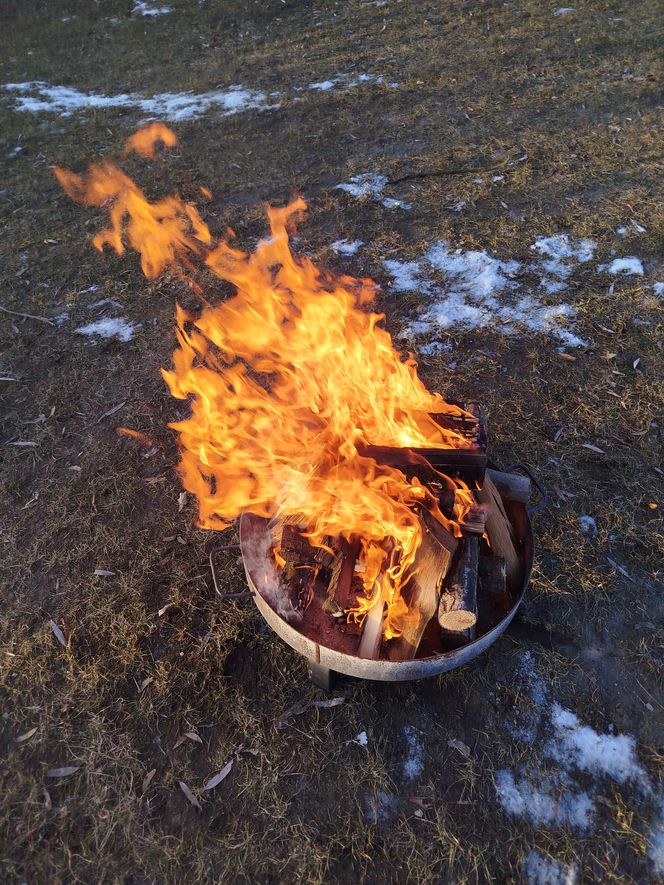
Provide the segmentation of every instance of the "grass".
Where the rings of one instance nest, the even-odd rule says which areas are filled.
[[[50,173],[52,163],[78,167],[119,149],[139,118],[134,111],[92,111],[66,118],[15,113],[9,96],[0,99],[2,186],[2,306],[26,314],[71,316],[61,329],[2,313],[0,320],[3,383],[2,669],[2,879],[11,882],[280,882],[516,882],[530,848],[580,867],[585,881],[645,882],[654,875],[645,853],[654,804],[628,787],[603,782],[593,830],[545,829],[505,815],[496,800],[493,772],[536,762],[542,746],[524,747],[505,728],[512,711],[530,709],[515,674],[522,652],[531,650],[556,699],[598,730],[633,733],[652,782],[662,777],[662,473],[662,308],[647,280],[661,279],[664,232],[659,131],[657,3],[595,2],[556,18],[553,4],[348,2],[168,3],[174,11],[155,20],[129,15],[131,2],[6,4],[3,83],[38,80],[108,93],[180,91],[236,83],[284,93],[280,109],[220,119],[213,114],[176,127],[181,145],[152,165],[133,161],[127,166],[155,195],[176,186],[190,199],[206,184],[216,195],[204,212],[216,230],[231,225],[244,243],[264,231],[262,201],[282,201],[297,187],[312,204],[299,247],[332,266],[387,282],[381,262],[391,251],[404,261],[440,238],[524,260],[534,235],[569,231],[598,240],[600,256],[576,283],[577,328],[591,345],[566,361],[545,336],[506,338],[491,329],[450,335],[456,368],[444,356],[422,363],[430,387],[483,400],[489,412],[494,458],[533,463],[552,495],[551,507],[537,522],[538,563],[519,622],[491,651],[466,668],[427,683],[379,685],[343,680],[344,705],[330,709],[311,708],[276,731],[274,722],[291,704],[320,694],[307,684],[304,663],[270,632],[250,603],[217,599],[206,562],[212,539],[192,527],[193,503],[179,512],[174,442],[166,426],[183,407],[168,398],[158,372],[170,359],[174,302],[186,295],[175,278],[144,282],[134,257],[98,256],[88,243],[99,217],[65,201]],[[132,342],[91,345],[71,330],[90,320],[89,301],[112,297],[141,329]],[[414,204],[410,213],[391,213],[333,190],[335,184],[365,170],[406,178],[389,192]],[[616,245],[615,228],[635,216],[648,232],[619,243],[643,259],[649,277],[617,279],[613,292],[593,269]],[[294,91],[343,71],[370,71],[400,83],[329,93]],[[425,769],[415,784],[403,780],[406,725],[419,729]],[[241,567],[232,554],[220,558],[221,583],[230,592],[245,588]],[[327,247],[341,237],[366,239],[364,251],[343,264]],[[389,327],[398,329],[411,304],[388,293],[381,299]],[[135,427],[156,441],[153,455],[115,433],[116,425]],[[201,793],[204,780],[233,759],[232,772],[214,791]],[[590,540],[577,529],[581,513],[595,515],[599,536]],[[479,170],[506,170],[497,186],[475,183]],[[69,778],[49,778],[48,768],[78,766]],[[202,811],[188,803],[179,780],[200,796]],[[471,747],[468,760],[447,743],[452,737]],[[69,636],[64,648],[49,627],[51,619]],[[376,819],[371,809],[388,803],[395,812]],[[364,729],[370,741],[365,749],[352,740]],[[173,745],[188,730],[202,739]],[[447,209],[461,199],[469,204],[462,214]]]

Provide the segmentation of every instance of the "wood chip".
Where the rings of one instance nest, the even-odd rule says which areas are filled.
[[[231,760],[219,771],[207,780],[202,790],[209,790],[213,789],[227,777],[233,766],[233,760]]]
[[[156,769],[153,769],[148,772],[144,778],[142,784],[142,791],[141,789],[142,794],[145,794],[149,787],[156,773]]]
[[[179,786],[183,793],[190,803],[194,806],[199,810],[202,810],[200,803],[187,784],[183,781],[178,781]]]
[[[15,740],[16,743],[23,743],[29,740],[37,731],[37,725],[31,729],[17,737]]]
[[[52,620],[48,621],[50,628],[57,640],[63,647],[67,647],[68,644],[64,634],[60,627]]]
[[[186,491],[182,491],[178,497],[178,511],[181,512],[183,511],[187,503],[188,497]]]
[[[79,770],[80,766],[65,766],[63,767],[57,767],[48,769],[46,773],[47,777],[56,778],[69,777]]]

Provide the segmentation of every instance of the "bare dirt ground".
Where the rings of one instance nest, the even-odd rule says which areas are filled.
[[[8,882],[655,882],[664,872],[662,633],[662,334],[664,215],[661,193],[661,19],[657,2],[581,2],[569,10],[548,2],[253,2],[5,2],[0,118],[2,245],[0,313],[2,407],[2,823],[1,880]],[[275,727],[283,711],[322,694],[307,683],[305,664],[267,629],[251,602],[219,600],[212,585],[205,550],[218,540],[194,528],[194,502],[179,503],[175,443],[167,424],[185,412],[166,392],[158,370],[171,360],[174,302],[188,296],[176,279],[143,280],[136,256],[100,256],[89,244],[101,216],[68,203],[51,174],[52,163],[80,169],[103,155],[115,155],[160,94],[159,114],[174,113],[172,93],[224,91],[235,84],[254,92],[208,108],[171,122],[180,144],[151,164],[132,159],[126,166],[155,197],[176,188],[193,200],[205,184],[215,196],[202,210],[214,230],[232,226],[245,244],[265,232],[263,201],[283,203],[295,188],[309,199],[310,213],[295,247],[335,270],[375,278],[384,288],[379,305],[403,348],[420,353],[422,375],[433,390],[486,403],[495,460],[531,463],[551,492],[550,507],[536,519],[537,559],[531,587],[517,622],[490,651],[468,667],[426,683],[391,685],[342,680],[335,692],[345,703],[306,710]],[[421,257],[442,240],[465,268],[475,252],[490,276],[500,258],[507,281],[479,296],[459,270],[463,303],[483,310],[445,328],[429,321],[431,306],[454,290],[455,276]],[[536,238],[565,236],[555,248],[592,239],[592,258],[567,257],[546,284]],[[385,175],[383,193],[354,195],[335,186],[363,174]],[[102,318],[125,320],[126,341],[77,332]],[[218,561],[224,591],[244,589],[241,567],[233,554]],[[116,435],[120,424],[150,435],[152,450]],[[351,257],[330,248],[340,239],[364,241]],[[231,761],[230,774],[212,791],[202,785]],[[398,284],[409,268],[424,285]]]

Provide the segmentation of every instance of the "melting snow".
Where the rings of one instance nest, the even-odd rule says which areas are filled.
[[[422,772],[424,767],[423,745],[420,738],[418,730],[412,726],[406,726],[403,731],[408,745],[408,752],[403,764],[403,774],[406,780],[414,780],[418,778]]]
[[[643,275],[644,271],[641,260],[633,256],[622,258],[616,258],[610,263],[599,265],[597,270],[601,272],[607,272],[615,275],[621,273],[628,275]]]
[[[554,730],[554,737],[545,745],[544,754],[555,759],[567,769],[572,767],[589,772],[595,776],[607,775],[621,784],[629,780],[634,782],[647,791],[651,790],[647,775],[640,764],[636,752],[636,742],[633,736],[621,734],[600,734],[589,726],[581,724],[575,714],[556,703],[552,705],[551,720]]]
[[[174,93],[159,93],[147,98],[135,93],[125,93],[109,96],[94,92],[86,93],[71,87],[49,85],[42,81],[5,84],[5,89],[19,94],[14,106],[16,111],[57,113],[64,117],[70,116],[75,112],[93,108],[133,107],[148,115],[176,122],[201,116],[211,110],[217,110],[224,117],[249,109],[265,110],[279,106],[268,103],[268,97],[265,93],[236,85],[224,90],[216,90],[197,94],[192,92]]]
[[[354,739],[356,742],[362,746],[368,746],[368,737],[366,731],[362,731],[356,735]]]
[[[566,7],[561,7],[554,12],[554,16],[558,17],[574,13],[576,12],[576,8]]]
[[[339,189],[347,192],[357,198],[369,198],[374,201],[381,202],[384,207],[389,208],[396,208],[411,209],[410,204],[391,198],[383,197],[383,191],[389,180],[386,176],[374,173],[365,173],[351,177],[349,182],[336,185],[335,189]]]
[[[397,813],[399,808],[399,801],[397,797],[390,793],[385,791],[379,790],[375,795],[370,797],[367,802],[367,816],[371,823],[380,825],[389,823]]]
[[[80,334],[87,336],[96,336],[107,339],[115,338],[120,341],[127,342],[133,338],[134,332],[137,326],[122,318],[104,318],[78,328],[75,331]]]
[[[616,231],[620,236],[626,236],[630,231],[630,227],[638,233],[643,233],[647,232],[647,229],[639,224],[634,218],[632,218],[629,225],[624,225],[617,228]]]
[[[520,291],[511,304],[499,298],[502,293],[518,292],[519,284],[513,279],[523,266],[516,260],[501,261],[484,251],[452,249],[447,241],[436,242],[418,261],[402,262],[387,259],[383,265],[393,278],[391,288],[395,291],[418,291],[427,297],[424,312],[410,324],[409,330],[412,335],[430,335],[434,330],[452,327],[479,328],[490,325],[505,334],[514,334],[521,327],[533,332],[547,331],[554,335],[566,346],[576,347],[586,345],[585,341],[564,328],[564,322],[573,318],[576,311],[568,304],[549,305],[542,303],[533,293]],[[560,258],[581,254],[584,261],[592,254],[590,241],[572,248],[563,235],[556,244]],[[439,272],[445,280],[444,285],[435,285],[429,277],[429,269]],[[535,245],[545,248],[538,240]]]
[[[526,817],[533,825],[558,826],[569,824],[584,830],[591,825],[594,812],[594,806],[588,794],[582,791],[574,792],[567,778],[550,778],[539,772],[531,774],[531,780],[525,770],[520,771],[521,776],[517,781],[512,771],[500,770],[495,773],[495,781],[498,798],[505,811],[514,816]]]
[[[656,282],[652,287],[656,295],[661,298],[664,298],[664,282]]]
[[[133,10],[132,8],[132,13],[141,15],[147,17],[154,17],[170,13],[173,9],[167,6],[159,7],[155,7],[149,2],[141,2],[141,0],[135,0]]]
[[[588,515],[581,515],[578,520],[579,527],[582,533],[593,537],[597,537],[598,531],[595,519]]]
[[[350,256],[356,254],[359,249],[363,244],[363,241],[357,240],[350,241],[346,239],[342,239],[336,241],[331,244],[331,248],[336,252],[344,256]]]
[[[525,858],[522,870],[527,885],[575,885],[578,881],[578,868],[574,865],[568,865],[563,862],[545,858],[533,848]]]
[[[660,803],[659,816],[651,828],[648,840],[648,856],[657,875],[664,877],[664,801],[660,796]]]

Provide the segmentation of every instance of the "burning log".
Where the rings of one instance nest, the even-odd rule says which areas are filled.
[[[464,541],[462,549],[448,584],[441,595],[438,613],[439,624],[443,630],[458,633],[474,627],[477,620],[477,597],[479,542],[485,527],[483,508],[474,508],[461,526]]]
[[[410,660],[415,657],[424,632],[428,624],[435,615],[438,608],[440,589],[458,545],[457,540],[431,515],[424,511],[423,522],[423,538],[416,555],[414,566],[414,574],[410,582],[410,595],[408,599],[408,619],[401,635],[392,641],[389,656],[391,660]]]
[[[478,501],[483,504],[487,505],[486,529],[492,549],[495,555],[504,559],[506,567],[507,582],[509,589],[513,591],[518,586],[521,579],[521,565],[515,546],[513,537],[514,530],[506,511],[501,496],[488,473],[485,476],[484,486],[475,493]]]
[[[373,458],[377,463],[398,469],[410,476],[418,472],[424,475],[432,470],[450,476],[460,475],[467,483],[481,484],[484,477],[487,459],[485,451],[477,447],[467,449],[441,448],[421,448],[415,447],[399,448],[371,445],[357,445],[358,453],[363,456]]]
[[[372,659],[376,660],[379,656],[381,643],[383,636],[383,619],[385,604],[385,590],[381,583],[380,595],[378,599],[369,610],[365,618],[362,635],[359,646],[358,654],[359,658]]]

